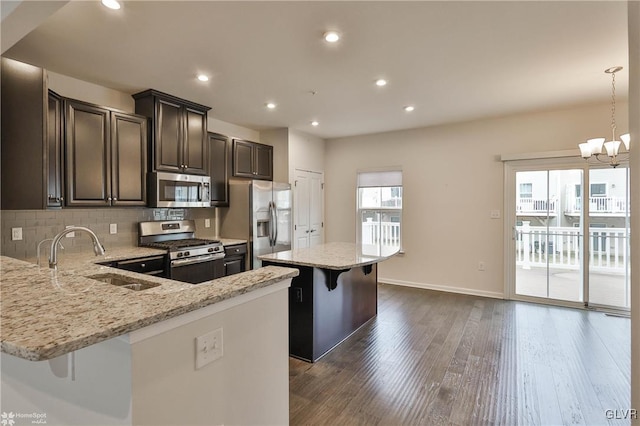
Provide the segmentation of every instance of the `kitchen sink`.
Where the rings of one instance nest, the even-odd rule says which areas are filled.
[[[142,280],[126,276],[114,274],[103,274],[88,276],[88,278],[104,282],[109,284],[128,289],[136,291],[144,290],[159,286],[160,284]]]

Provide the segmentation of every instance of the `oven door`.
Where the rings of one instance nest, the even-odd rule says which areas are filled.
[[[193,284],[197,284],[215,279],[224,276],[224,256],[216,255],[206,255],[183,259],[178,259],[171,261],[169,271],[169,278],[175,280]]]

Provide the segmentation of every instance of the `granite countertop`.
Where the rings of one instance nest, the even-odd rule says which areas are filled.
[[[365,253],[377,251],[375,246],[363,246],[352,243],[334,242],[332,243],[322,244],[309,248],[304,248],[268,254],[259,256],[260,260],[287,265],[306,266],[338,270],[343,270],[376,263],[383,261],[397,254],[399,250],[395,247],[382,247],[380,255],[375,255],[363,254],[363,248]]]
[[[162,250],[136,247],[110,250],[103,257],[90,254],[60,254],[58,271],[0,255],[1,348],[3,352],[30,360],[47,360],[191,311],[259,289],[298,275],[296,269],[270,266],[194,285],[103,266],[97,263],[162,254]],[[135,278],[139,281],[160,285],[143,291],[133,291],[90,278],[91,276],[110,273]]]

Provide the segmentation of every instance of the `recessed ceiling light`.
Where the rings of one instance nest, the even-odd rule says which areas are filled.
[[[375,83],[376,85],[381,87],[386,85],[387,83],[388,82],[384,79],[377,79]]]
[[[268,102],[270,103],[266,103],[266,107],[269,109],[274,109],[276,108],[276,104],[272,102]]]
[[[334,43],[338,41],[340,39],[340,35],[337,32],[333,31],[327,31],[329,32],[325,32],[323,36],[325,40],[326,41],[330,43]]]
[[[314,120],[314,121],[311,122],[311,125],[314,126],[314,127],[319,125],[319,122]]]
[[[202,82],[205,82],[209,80],[209,77],[207,75],[201,74],[197,76],[197,79]]]
[[[116,0],[102,0],[101,3],[106,7],[111,9],[116,10],[120,9],[121,7],[120,3]]]
[[[409,106],[411,105],[404,107],[404,111],[409,112],[411,112],[415,110],[414,106]]]

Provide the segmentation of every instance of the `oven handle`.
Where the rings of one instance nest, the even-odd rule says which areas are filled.
[[[224,253],[220,253],[218,254],[214,254],[199,256],[191,258],[171,260],[171,266],[174,267],[188,266],[189,265],[195,264],[212,261],[222,259],[225,257]]]

